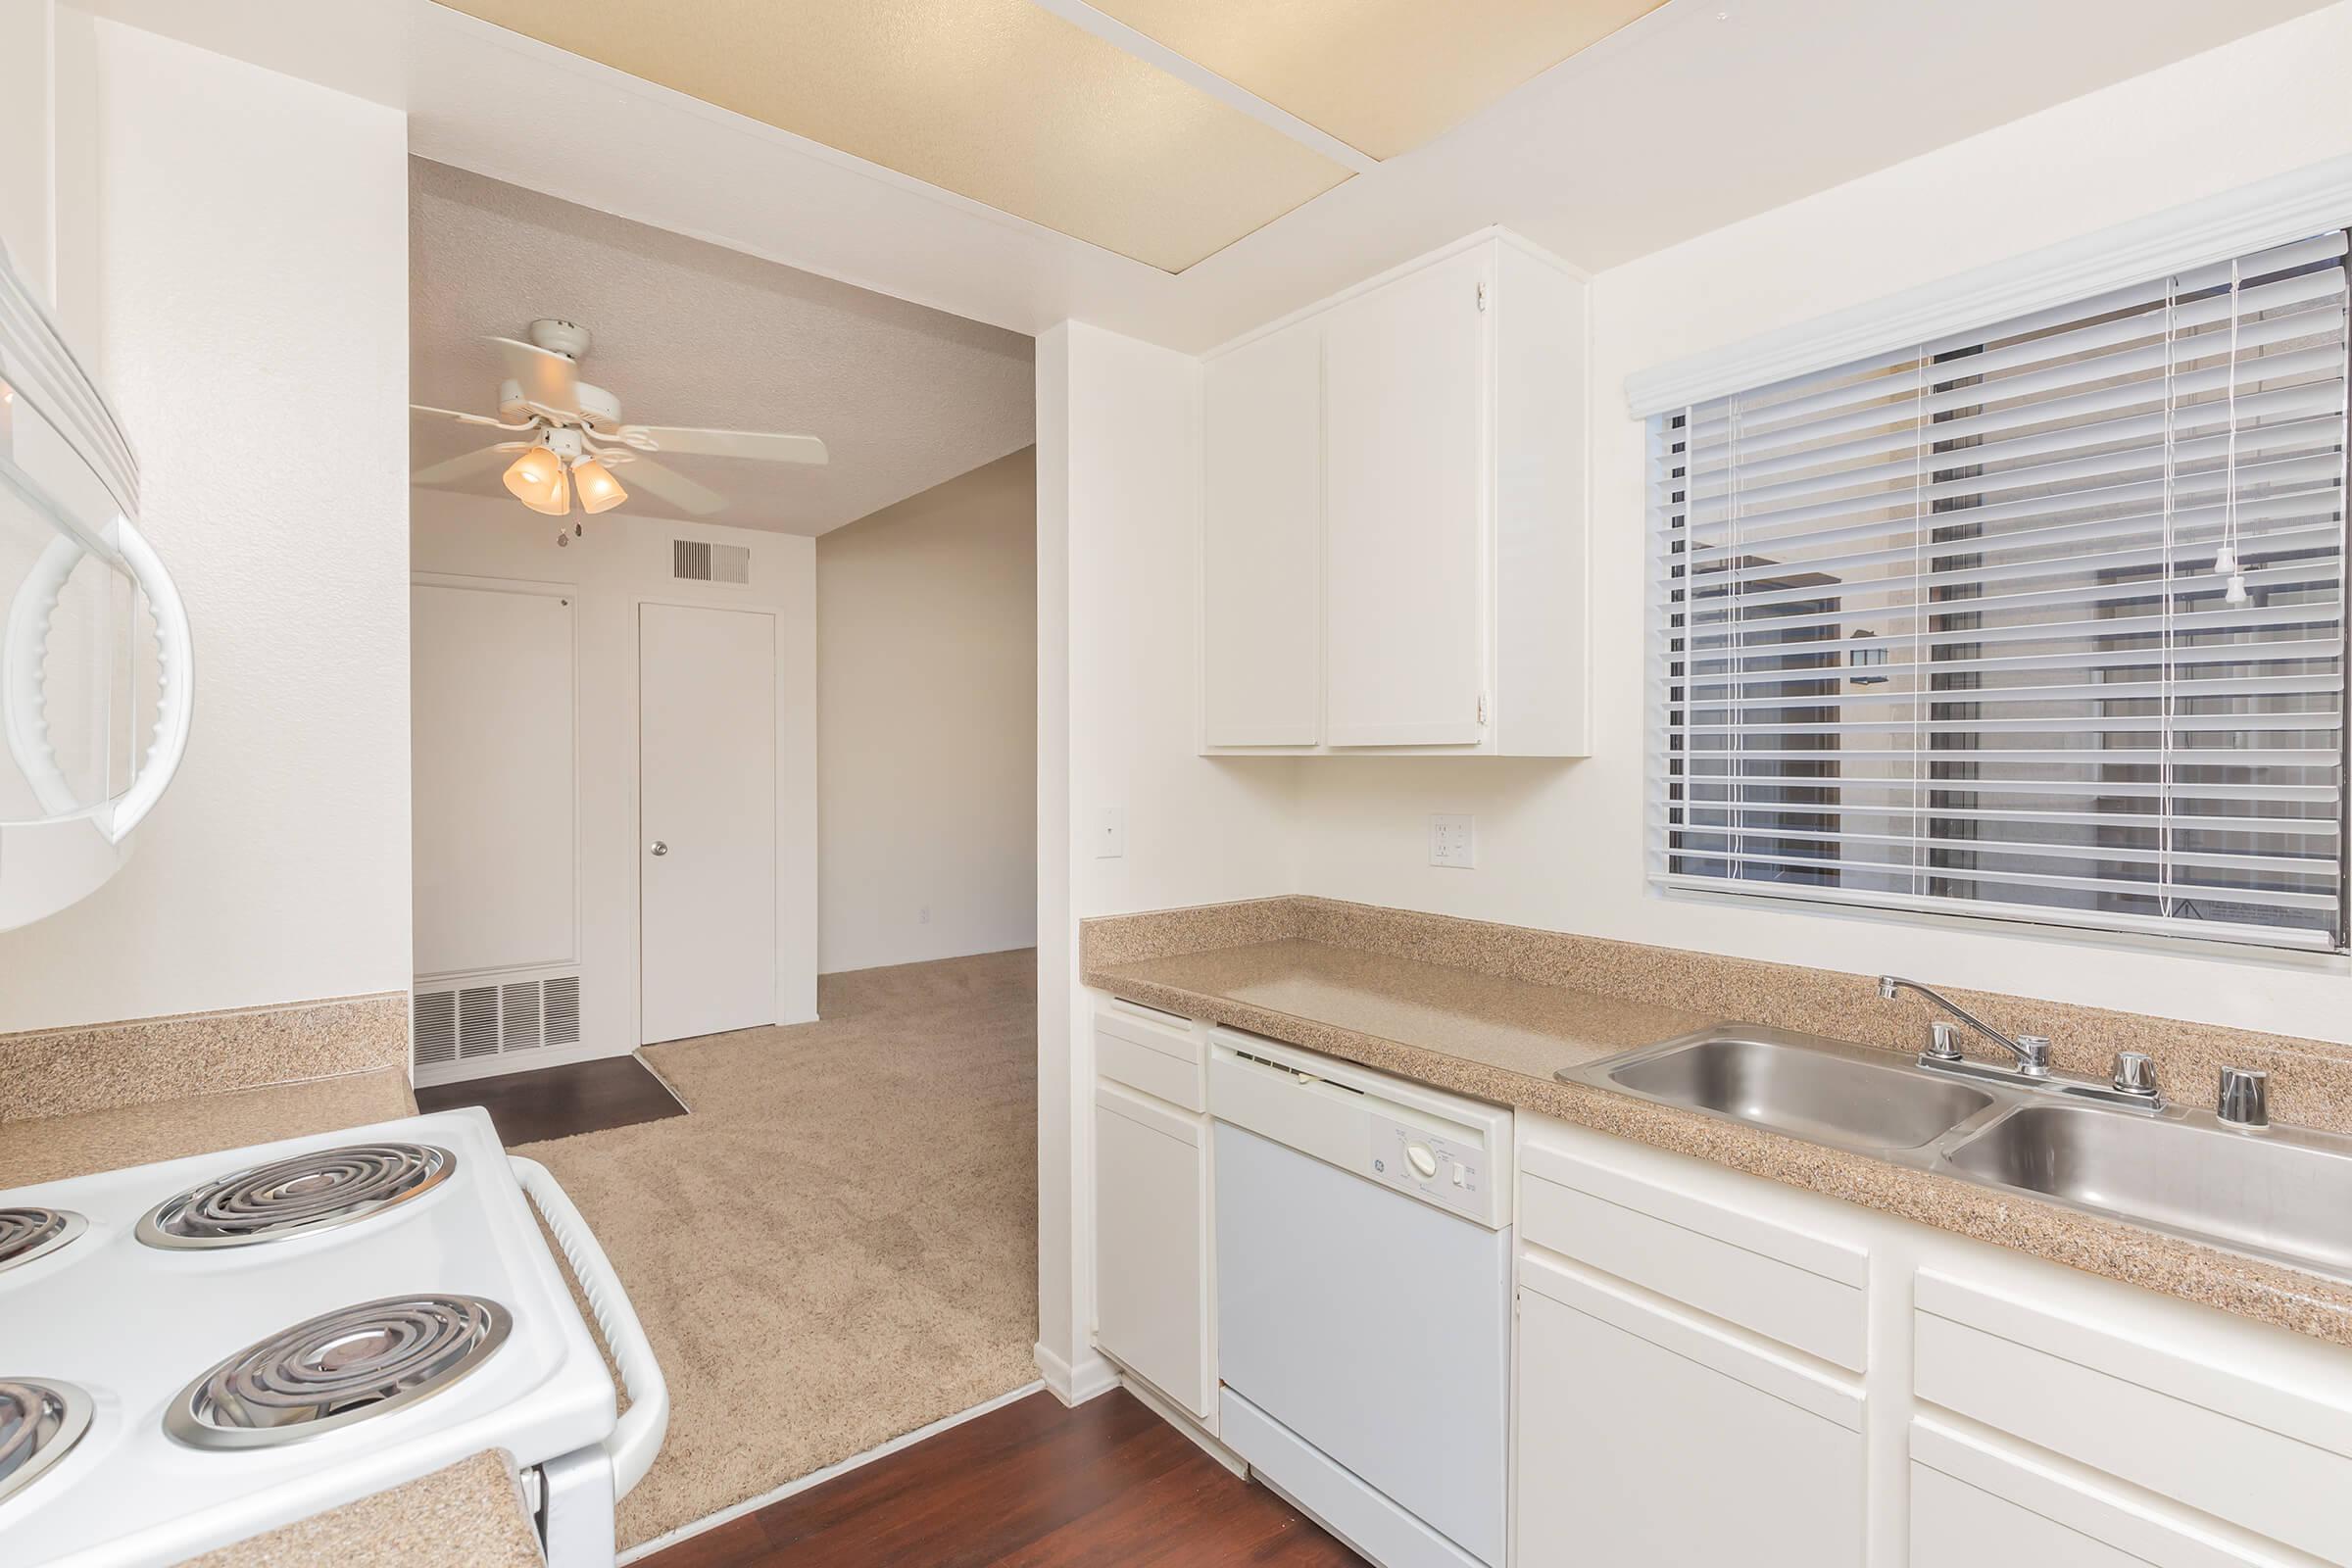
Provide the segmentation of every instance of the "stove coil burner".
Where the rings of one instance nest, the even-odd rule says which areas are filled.
[[[147,1245],[169,1249],[207,1249],[246,1246],[318,1232],[365,1219],[417,1196],[446,1180],[456,1167],[457,1157],[448,1150],[426,1145],[395,1143],[349,1146],[315,1152],[230,1174],[176,1196],[152,1209],[138,1224],[137,1235]]]
[[[41,1207],[0,1207],[0,1272],[24,1264],[66,1246],[86,1228],[86,1221],[77,1213]]]
[[[89,1428],[92,1407],[90,1397],[75,1386],[0,1377],[0,1504],[31,1484],[74,1446]]]
[[[513,1325],[510,1313],[494,1302],[466,1295],[393,1297],[314,1317],[261,1341],[217,1365],[181,1392],[167,1410],[165,1425],[172,1438],[198,1448],[252,1448],[290,1443],[380,1416],[443,1391],[476,1369],[504,1343]]]

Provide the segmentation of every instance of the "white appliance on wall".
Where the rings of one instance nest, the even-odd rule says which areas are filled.
[[[192,717],[193,653],[187,613],[169,574],[138,527],[138,464],[121,422],[44,307],[0,248],[0,931],[30,923],[88,896],[127,860],[136,829],[162,797],[185,755]]]
[[[173,1563],[401,1484],[491,1448],[513,1456],[551,1568],[612,1568],[615,1503],[650,1467],[667,1429],[666,1386],[619,1281],[580,1215],[543,1166],[504,1153],[485,1111],[469,1108],[0,1192],[0,1557],[12,1565],[135,1568]],[[532,1217],[534,1204],[563,1249],[630,1395],[619,1415],[613,1380]]]
[[[1212,1035],[1208,1099],[1214,1126],[1219,1436],[1264,1481],[1382,1568],[1502,1568],[1505,1550],[1512,1257],[1513,1112],[1229,1030]]]

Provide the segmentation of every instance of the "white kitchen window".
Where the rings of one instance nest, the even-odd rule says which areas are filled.
[[[2345,948],[2343,670],[2345,666],[2346,233],[2338,230],[1652,417],[1650,876],[1676,888],[2316,949]]]

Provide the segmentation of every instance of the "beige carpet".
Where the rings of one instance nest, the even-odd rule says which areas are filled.
[[[818,1024],[756,1030],[648,1048],[644,1054],[690,1105],[691,1115],[531,1145],[520,1151],[548,1164],[584,1213],[621,1277],[664,1370],[673,1405],[667,1440],[651,1473],[620,1506],[619,1541],[631,1546],[1033,1380],[1036,1331],[1035,954],[1018,952],[825,977]]]

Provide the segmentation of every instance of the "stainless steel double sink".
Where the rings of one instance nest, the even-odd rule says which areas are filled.
[[[2022,1193],[2194,1241],[2352,1281],[2352,1138],[2277,1126],[2258,1131],[2230,1127],[2210,1112],[2176,1106],[2153,1110],[2070,1099],[2056,1080],[2010,1085],[1930,1071],[1895,1054],[1760,1026],[1725,1025],[1556,1074],[1565,1081],[1587,1084],[1991,1188]]]

